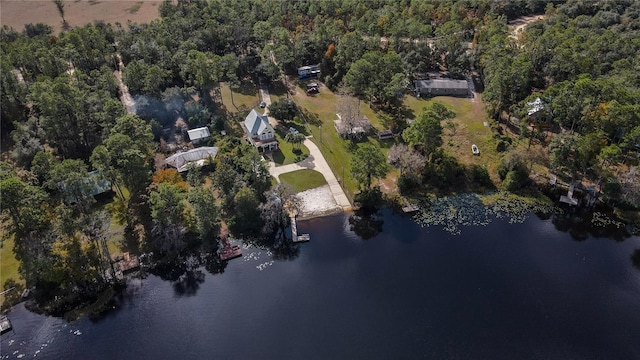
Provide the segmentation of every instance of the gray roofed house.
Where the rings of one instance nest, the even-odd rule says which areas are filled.
[[[210,137],[210,132],[208,128],[209,127],[199,127],[201,128],[192,129],[187,131],[190,141],[196,143],[200,141],[209,137]]]
[[[427,80],[417,80],[414,82],[415,90],[418,95],[437,96],[469,96],[469,85],[467,80],[439,79],[429,79]]]
[[[273,128],[269,123],[268,117],[265,115],[260,115],[254,108],[247,116],[242,124],[243,130],[244,130],[248,141],[261,152],[277,150],[278,148],[278,142],[275,136],[275,132]]]

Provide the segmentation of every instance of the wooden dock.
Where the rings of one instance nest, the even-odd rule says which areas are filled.
[[[2,316],[1,318],[0,316],[0,334],[4,334],[5,333],[12,330],[12,325],[10,321],[6,316]]]
[[[291,218],[291,224],[292,240],[294,243],[311,241],[310,240],[310,235],[306,233],[304,234],[298,234],[297,229],[296,217],[291,215],[290,220]]]
[[[120,271],[124,274],[128,272],[132,271],[140,267],[140,265],[138,257],[134,255],[130,255],[130,253],[126,251],[123,255],[123,259],[118,262],[118,264]]]
[[[221,260],[229,260],[238,257],[242,255],[242,251],[240,247],[241,246],[235,245],[232,246],[228,243],[226,243],[223,248],[219,251],[219,255]]]
[[[417,211],[421,208],[417,205],[409,203],[407,199],[403,197],[402,198],[402,199],[405,205],[406,206],[402,207],[402,211],[405,213],[409,213]]]

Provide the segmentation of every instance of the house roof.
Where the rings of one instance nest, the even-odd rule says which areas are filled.
[[[210,157],[213,159],[216,156],[219,149],[216,147],[201,147],[193,149],[184,152],[180,152],[176,153],[165,159],[165,163],[176,168],[179,172],[183,172],[188,170],[190,164],[200,167],[204,165],[206,160]]]
[[[206,138],[210,136],[210,132],[208,128],[209,127],[203,127],[194,129],[187,131],[189,138],[191,141],[198,140],[204,138]]]
[[[445,89],[453,89],[468,90],[468,84],[467,80],[442,79],[429,79],[427,80],[417,80],[413,83],[417,89],[425,88],[429,88],[434,89],[432,88]]]
[[[528,115],[530,116],[538,112],[544,108],[544,104],[541,98],[537,97],[536,99],[532,101],[527,103],[528,111]]]
[[[244,126],[251,136],[258,136],[268,130],[273,131],[273,129],[269,123],[267,116],[258,114],[258,113],[254,108],[247,116],[244,122]]]

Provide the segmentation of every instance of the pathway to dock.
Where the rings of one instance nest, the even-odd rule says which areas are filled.
[[[281,166],[276,166],[272,160],[269,164],[269,172],[279,183],[279,175],[290,172],[303,169],[308,169],[315,170],[323,174],[329,186],[337,205],[343,209],[343,211],[351,211],[352,207],[347,197],[324,157],[316,145],[309,138],[305,138],[304,145],[309,149],[310,153],[308,158],[298,163]]]

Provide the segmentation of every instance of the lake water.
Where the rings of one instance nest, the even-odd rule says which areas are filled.
[[[300,231],[311,233],[312,241],[301,245],[297,257],[289,260],[272,260],[266,250],[254,248],[244,249],[244,257],[230,261],[223,273],[212,275],[203,269],[200,279],[180,284],[153,276],[131,282],[119,307],[98,321],[85,319],[72,323],[31,313],[18,305],[9,315],[15,330],[2,336],[1,358],[92,359],[367,359],[640,359],[640,269],[632,264],[631,256],[640,246],[640,237],[616,238],[584,234],[578,237],[557,230],[558,222],[530,216],[523,224],[510,224],[500,218],[483,227],[463,227],[461,235],[452,235],[437,227],[422,228],[412,220],[383,210],[376,224],[383,231],[365,241],[352,232],[346,214],[300,222]]]

